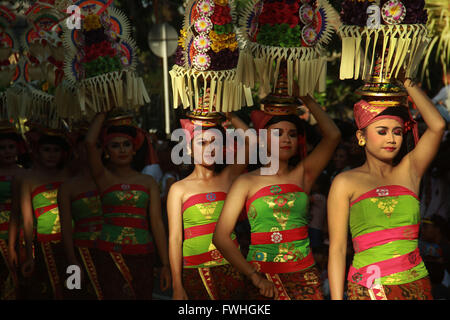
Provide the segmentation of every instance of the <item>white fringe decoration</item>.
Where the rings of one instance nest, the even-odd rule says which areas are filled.
[[[383,25],[379,28],[375,29],[364,27],[346,25],[342,25],[339,31],[342,38],[342,54],[340,72],[340,79],[357,79],[361,78],[367,80],[373,72],[378,53],[376,50],[377,45],[382,45],[382,63],[381,67],[382,75],[385,79],[396,78],[403,67],[406,71],[406,77],[414,78],[417,73],[417,68],[421,59],[430,40],[426,26],[419,24],[412,24],[410,25],[400,24],[398,25]]]
[[[200,91],[206,92],[209,91],[210,96],[215,98],[210,100],[209,111],[212,112],[213,102],[214,101],[215,112],[225,112],[236,111],[245,105],[249,106],[253,105],[253,101],[250,87],[244,85],[236,80],[236,70],[212,71],[204,71],[200,72],[193,69],[189,69],[175,65],[169,73],[171,77],[174,103],[174,108],[177,108],[181,103],[184,109],[189,108],[191,110],[199,108],[199,103]]]

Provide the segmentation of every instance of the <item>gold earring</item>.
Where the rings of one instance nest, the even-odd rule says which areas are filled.
[[[365,146],[366,142],[367,141],[363,138],[360,138],[358,142],[359,146],[361,146],[361,147]]]
[[[105,155],[105,159],[109,159],[110,157],[110,156],[107,152]]]

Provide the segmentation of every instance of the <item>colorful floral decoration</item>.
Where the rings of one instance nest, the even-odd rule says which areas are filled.
[[[66,78],[68,85],[60,93],[61,100],[69,90],[76,91],[80,97],[80,110],[82,115],[90,114],[101,111],[108,111],[114,108],[129,109],[136,109],[150,101],[142,79],[135,74],[136,58],[136,48],[134,40],[130,36],[130,25],[127,17],[112,5],[113,1],[107,0],[76,0],[72,3],[80,8],[82,17],[81,22],[81,29],[74,28],[70,29],[66,26],[64,30],[64,45],[67,52],[64,65]]]
[[[366,83],[358,92],[364,95],[405,95],[404,89],[394,83],[399,74],[404,73],[406,77],[415,77],[419,63],[430,40],[425,24],[427,20],[427,14],[424,8],[424,0],[382,0],[378,1],[366,0],[362,1],[350,0],[344,0],[342,4],[341,19],[343,23],[339,31],[342,41],[342,53],[340,73],[340,79],[363,79]],[[374,6],[376,14],[370,14],[369,6]],[[380,19],[375,19],[378,13]]]
[[[406,15],[406,9],[404,5],[400,2],[396,0],[393,0],[386,2],[383,6],[381,10],[382,17],[384,21],[388,24],[400,24],[404,19]]]
[[[251,75],[257,73],[262,93],[275,92],[281,63],[286,71],[288,79],[287,83],[289,95],[292,95],[294,83],[298,85],[301,95],[312,94],[315,90],[323,91],[325,86],[326,58],[322,49],[330,41],[333,28],[329,20],[337,18],[335,12],[327,0],[250,0],[246,5],[239,20],[239,25],[244,29],[244,39],[246,51],[246,70],[243,74],[243,82],[250,85],[254,85]]]
[[[180,33],[177,50],[175,56],[175,65],[170,72],[171,77],[175,109],[180,103],[184,107],[193,110],[203,109],[206,100],[201,97],[207,92],[217,98],[208,99],[208,110],[225,111],[236,110],[246,105],[252,105],[251,89],[235,79],[238,71],[239,56],[239,47],[233,21],[234,12],[233,8],[234,2],[230,0],[191,0],[187,3],[183,28]]]
[[[62,39],[62,26],[65,14],[53,8],[53,0],[42,1],[36,2],[36,3],[28,8],[25,14],[28,25],[21,36],[21,44],[23,52],[20,64],[23,71],[19,84],[11,91],[10,96],[16,98],[11,100],[19,100],[17,96],[21,93],[21,114],[31,121],[38,123],[43,127],[60,130],[64,125],[59,115],[58,110],[65,108],[72,103],[76,104],[76,100],[73,96],[67,101],[57,101],[54,94],[63,81],[64,77],[64,64],[65,52]]]
[[[19,41],[16,38],[12,29],[12,25],[16,19],[16,15],[5,6],[0,6],[0,121],[8,119],[18,119],[18,117],[14,117],[12,102],[7,98],[8,94],[7,93],[13,83],[19,79],[21,69],[20,68],[18,62]]]

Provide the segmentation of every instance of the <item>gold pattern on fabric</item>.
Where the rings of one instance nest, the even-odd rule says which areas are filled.
[[[211,300],[216,300],[216,299],[213,293],[212,282],[211,274],[210,272],[210,268],[198,268],[198,271],[203,283],[206,290]]]
[[[294,193],[287,193],[285,194],[270,196],[266,196],[262,198],[264,202],[268,205],[269,208],[273,210],[273,215],[278,223],[279,223],[283,231],[285,229],[288,220],[291,213],[291,208],[293,207],[298,196]]]
[[[59,213],[56,207],[54,210],[51,210],[51,213],[56,215],[56,216],[52,229],[52,234],[56,234],[61,232],[61,228],[60,221]]]
[[[398,204],[398,200],[391,198],[371,198],[370,201],[374,203],[378,203],[377,207],[389,218],[394,211],[397,204]]]
[[[128,206],[136,206],[139,202],[142,195],[147,195],[141,191],[131,190],[128,191],[115,191],[114,194],[120,202],[126,202],[127,207]]]
[[[81,199],[83,203],[84,206],[88,208],[90,212],[95,213],[99,211],[99,205],[98,198],[96,197],[94,198],[85,198]]]
[[[257,211],[253,205],[252,204],[249,208],[248,212],[247,213],[248,217],[252,219],[255,219],[257,215]]]
[[[318,285],[319,283],[319,279],[316,273],[314,272],[309,271],[304,274],[304,279],[306,280],[306,284],[309,286],[310,285]]]
[[[9,221],[10,217],[10,210],[2,210],[2,206],[0,203],[0,223],[4,223]],[[3,204],[10,204],[11,202],[12,201],[8,201]]]
[[[54,190],[47,191],[40,193],[47,201],[48,199],[48,205],[55,204],[57,201],[57,195],[58,189],[54,189]]]
[[[275,256],[273,261],[276,262],[282,262],[295,261],[303,259],[304,257],[300,250],[298,249],[294,243],[283,243],[279,245],[278,250],[279,248],[279,253]]]
[[[133,278],[129,269],[122,255],[118,253],[112,252],[110,252],[110,256],[111,256],[117,268],[118,268],[126,282],[123,287],[123,292],[129,296],[134,298],[135,299],[136,298],[136,294],[135,292],[132,284]]]
[[[134,228],[130,227],[123,227],[120,234],[115,242],[118,242],[122,244],[138,244],[138,242],[137,237],[136,237]],[[111,241],[109,238],[107,241]]]
[[[401,273],[394,274],[383,278],[383,283],[386,285],[397,285],[400,281],[404,280],[405,274],[408,281],[414,281],[419,275],[418,271],[416,270],[408,270],[406,271]]]
[[[203,216],[206,220],[211,220],[215,211],[217,206],[220,203],[215,201],[216,202],[204,203],[198,204],[196,205],[199,211]]]
[[[103,300],[103,295],[101,287],[99,283],[97,272],[92,258],[88,248],[84,248],[78,247],[79,251],[83,261],[85,267],[92,285],[95,291],[96,297],[97,295],[98,300]]]

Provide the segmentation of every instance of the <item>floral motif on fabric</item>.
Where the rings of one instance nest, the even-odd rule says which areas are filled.
[[[390,218],[392,213],[393,213],[398,202],[399,201],[394,198],[387,198],[383,199],[375,198],[371,198],[371,202],[376,203],[377,203],[377,207],[389,218]]]
[[[115,242],[118,242],[122,244],[138,244],[138,241],[135,234],[135,230],[133,228],[127,227],[123,227],[120,234]]]
[[[218,202],[213,202],[209,203],[205,203],[197,204],[197,207],[199,211],[203,216],[206,220],[211,220],[213,217],[215,211],[218,204]]]
[[[257,216],[257,211],[253,205],[251,205],[248,210],[247,214],[250,219],[255,219]]]
[[[296,247],[294,243],[284,243],[279,245],[279,253],[274,257],[273,261],[276,262],[281,262],[296,261],[300,260],[304,258],[304,256],[301,251],[297,248]]]
[[[284,230],[289,219],[291,212],[291,208],[295,206],[295,201],[298,197],[298,195],[291,193],[286,193],[286,194],[271,196],[267,196],[262,199],[265,201],[269,208],[273,210],[273,215],[280,226]]]

